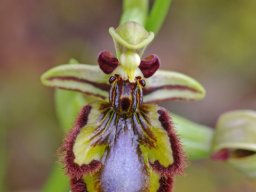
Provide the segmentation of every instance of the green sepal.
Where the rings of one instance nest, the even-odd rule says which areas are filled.
[[[109,85],[107,84],[109,76],[103,73],[96,65],[78,64],[69,64],[67,65],[61,65],[51,69],[42,75],[41,80],[44,85],[59,88],[81,92],[87,94],[85,95],[93,96],[98,98],[105,99],[108,97],[108,93]]]
[[[146,80],[146,86],[144,89],[144,96],[143,101],[148,103],[149,102],[155,102],[172,100],[183,100],[187,101],[194,100],[199,100],[204,98],[205,94],[205,90],[201,84],[192,78],[181,73],[168,71],[158,70],[153,76],[147,79]]]
[[[57,116],[61,126],[64,131],[65,132],[72,128],[77,117],[82,107],[89,103],[90,101],[90,97],[86,97],[85,95],[81,93],[68,90],[62,90],[59,89],[55,90],[55,103]],[[69,64],[75,64],[79,63],[78,61],[72,58],[69,60]]]
[[[147,46],[153,39],[154,37],[154,33],[152,32],[147,32],[144,28],[144,27],[137,23],[133,21],[130,21],[120,25],[120,26],[115,29],[112,26],[109,30],[109,32],[113,39],[115,46],[116,50],[117,58],[119,58],[121,54],[127,50],[131,50],[138,53],[140,56],[142,55],[144,50]]]
[[[177,133],[181,140],[186,156],[189,160],[197,160],[209,158],[211,154],[211,148],[212,140],[214,133],[214,129],[194,122],[171,112],[170,116],[172,117],[174,125],[176,129]]]

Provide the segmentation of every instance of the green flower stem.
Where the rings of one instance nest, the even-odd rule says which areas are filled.
[[[151,31],[157,34],[161,27],[164,21],[165,17],[166,17],[171,4],[171,0],[155,0],[155,2],[149,15],[147,19],[145,28],[149,31]]]
[[[214,129],[203,125],[198,124],[184,118],[177,115],[171,114],[178,134],[180,136],[186,155],[187,156],[189,160],[195,160],[207,158],[210,156],[212,139],[214,134]]]
[[[121,17],[120,24],[122,24],[128,21],[134,21],[144,26],[147,18],[148,12],[148,0],[124,0],[123,3],[123,12]]]
[[[156,34],[158,33],[162,25],[167,14],[171,4],[171,0],[155,0],[155,1],[152,8],[149,13],[149,11],[148,0],[124,0],[123,3],[123,13],[121,17],[120,24],[124,23],[128,21],[134,21],[144,26],[145,26],[146,30],[154,32]]]

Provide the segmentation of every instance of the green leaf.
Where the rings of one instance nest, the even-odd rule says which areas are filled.
[[[43,187],[42,191],[45,192],[50,192],[57,191],[55,192],[61,191],[59,192],[64,192],[68,191],[69,187],[69,181],[68,177],[64,175],[64,171],[62,167],[62,166],[56,163],[53,168],[51,174],[48,178],[47,182]]]
[[[147,18],[146,25],[146,29],[150,31],[152,31],[156,34],[157,34],[161,27],[166,17],[169,10],[171,4],[171,0],[155,0],[155,1],[151,10]]]
[[[156,102],[170,100],[187,100],[185,101],[194,100],[199,100],[205,97],[205,91],[202,85],[192,78],[180,73],[158,70],[153,76],[147,79],[146,80],[146,86],[143,91],[144,92],[144,96],[143,101],[146,102]]]
[[[81,109],[87,102],[86,98],[83,94],[74,92],[73,91],[63,90],[56,90],[55,92],[55,96],[56,110],[59,121],[62,128],[66,131],[73,127],[74,122],[78,115]]]

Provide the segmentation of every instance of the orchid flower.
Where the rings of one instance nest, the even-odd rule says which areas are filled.
[[[205,94],[204,88],[195,80],[181,73],[159,70],[160,60],[155,54],[146,57],[142,57],[144,50],[153,39],[154,34],[145,30],[142,26],[135,22],[126,22],[115,29],[110,27],[109,32],[113,39],[116,50],[116,56],[107,51],[102,51],[98,57],[98,65],[78,64],[72,64],[62,65],[51,69],[41,76],[44,85],[57,88],[78,91],[91,98],[87,105],[82,108],[73,128],[67,135],[62,148],[66,173],[69,177],[72,192],[95,192],[99,191],[110,192],[135,192],[139,191],[148,192],[171,192],[173,187],[173,179],[176,174],[181,174],[185,166],[185,159],[183,149],[174,127],[172,120],[167,110],[153,103],[163,101],[182,101],[201,100]]]

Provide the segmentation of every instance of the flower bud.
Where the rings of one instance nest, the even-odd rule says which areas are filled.
[[[222,115],[219,119],[217,123],[216,131],[213,142],[213,149],[212,147],[213,153],[212,158],[216,160],[220,160],[225,161],[232,165],[236,168],[244,173],[248,176],[252,177],[256,177],[256,111],[244,110],[239,110],[235,111],[228,112]]]

